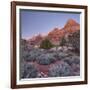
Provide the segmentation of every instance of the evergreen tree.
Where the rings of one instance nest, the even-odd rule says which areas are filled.
[[[64,37],[63,36],[60,42],[60,46],[64,46],[66,43],[66,41]]]
[[[52,43],[47,39],[46,39],[42,41],[40,45],[40,48],[47,49],[49,49],[53,47]]]

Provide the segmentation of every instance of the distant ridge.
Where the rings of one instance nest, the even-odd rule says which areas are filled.
[[[58,44],[59,44],[61,38],[67,34],[70,34],[75,32],[79,30],[80,30],[80,24],[75,21],[76,20],[70,19],[66,22],[66,23],[64,27],[62,28],[55,27],[55,28],[48,33],[46,34],[48,35],[44,36],[40,34],[29,39],[28,42],[31,44],[35,45],[39,45],[43,39],[44,40],[46,38],[48,38],[52,43],[57,45]]]

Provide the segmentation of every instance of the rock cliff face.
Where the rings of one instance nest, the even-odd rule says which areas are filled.
[[[67,32],[65,33],[73,33],[77,31],[78,30],[80,30],[80,25],[75,21],[73,19],[69,19],[63,29]]]
[[[36,36],[35,36],[28,40],[29,44],[34,45],[40,45],[41,41],[45,38],[40,34]]]
[[[60,39],[65,35],[65,31],[63,29],[55,28],[50,32],[49,32],[47,36],[50,41],[54,44],[56,45],[59,44]]]
[[[60,40],[63,36],[68,35],[77,31],[80,30],[80,25],[75,21],[71,19],[69,19],[64,27],[60,29],[58,28],[54,28],[54,30],[52,30],[52,31],[48,33],[48,37],[51,41],[53,44],[58,44]]]
[[[39,34],[40,35],[35,36],[28,40],[30,44],[35,45],[40,45],[41,41],[45,39],[46,38],[48,38],[54,45],[58,45],[60,41],[61,38],[62,40],[62,37],[66,36],[75,32],[79,30],[80,30],[80,26],[75,20],[71,19],[69,19],[66,23],[64,27],[60,29],[61,28],[55,28],[49,32],[46,36],[43,36]]]

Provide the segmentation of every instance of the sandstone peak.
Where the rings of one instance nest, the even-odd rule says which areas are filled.
[[[61,38],[62,40],[62,36],[63,38],[66,34],[70,34],[75,32],[79,30],[80,30],[80,26],[75,20],[71,19],[69,19],[64,27],[60,29],[61,28],[56,27],[46,34],[45,36],[41,34],[36,35],[32,37],[29,41],[32,45],[37,45],[35,44],[40,45],[41,41],[45,39],[46,38],[48,38],[53,44],[58,45],[60,41]]]
[[[68,27],[80,25],[74,20],[73,19],[69,19],[66,24],[65,27],[65,28]]]

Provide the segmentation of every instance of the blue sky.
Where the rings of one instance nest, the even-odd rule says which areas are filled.
[[[25,39],[28,39],[35,35],[39,34],[43,34],[43,35],[48,33],[50,31],[56,27],[61,28],[63,28],[66,23],[68,19],[73,19],[77,22],[80,23],[80,14],[78,13],[72,13],[66,12],[68,13],[64,12],[58,12],[52,11],[54,12],[47,11],[43,11],[29,10],[20,10],[20,23],[21,27],[20,25],[21,29],[21,37]]]

